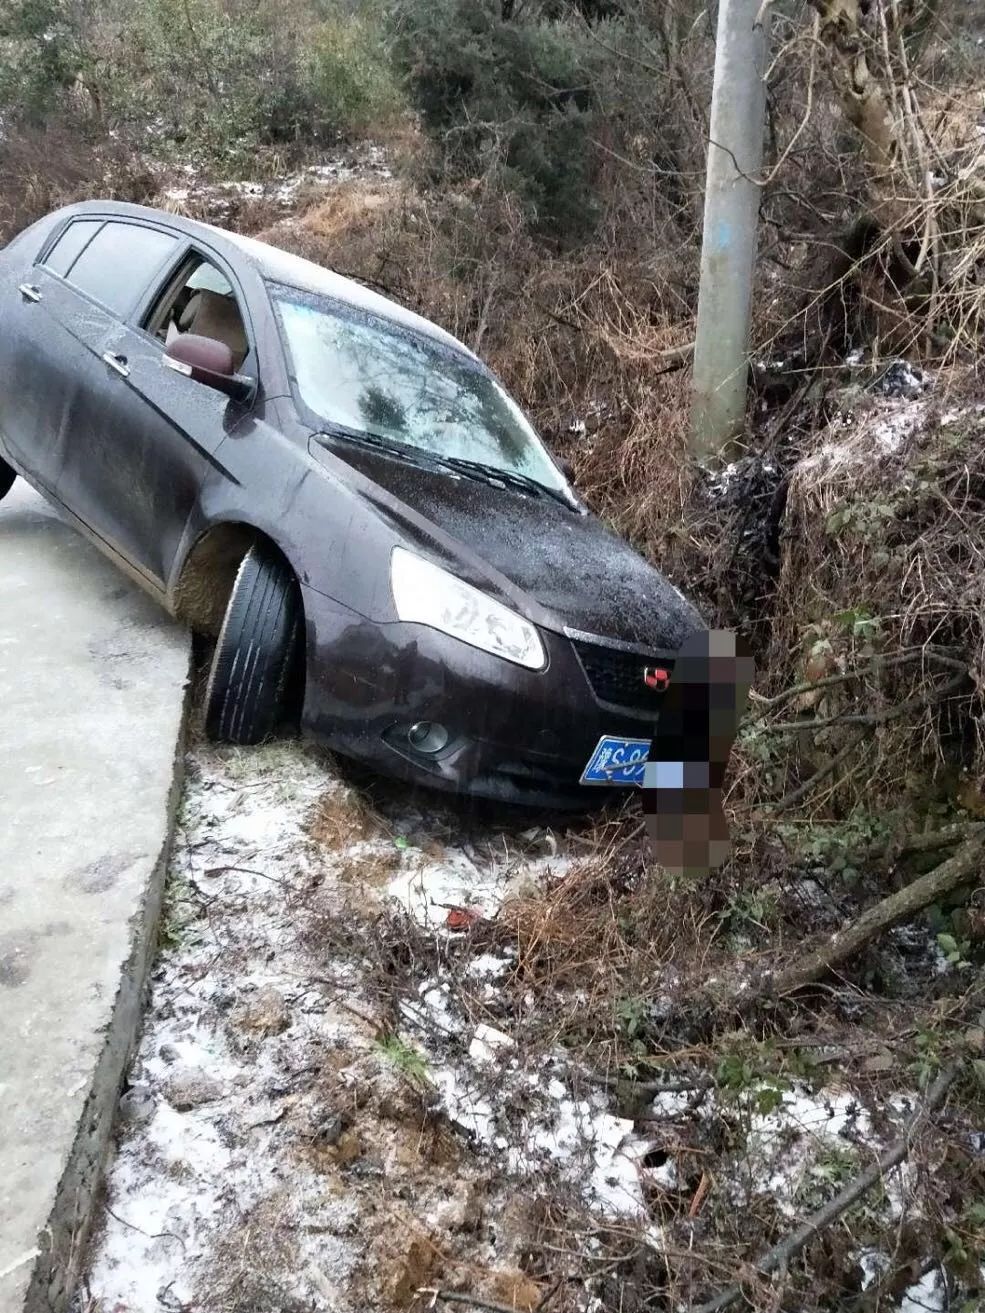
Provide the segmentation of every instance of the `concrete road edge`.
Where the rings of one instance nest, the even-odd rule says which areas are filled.
[[[34,1258],[34,1268],[24,1303],[24,1313],[65,1313],[75,1291],[85,1258],[110,1147],[119,1094],[140,1033],[146,983],[155,952],[177,810],[180,799],[192,693],[192,658],[189,652],[189,676],[186,683],[175,750],[171,786],[167,794],[164,841],[147,881],[143,904],[131,921],[131,952],[124,966],[110,1021],[75,1136],[61,1179],[39,1252]]]

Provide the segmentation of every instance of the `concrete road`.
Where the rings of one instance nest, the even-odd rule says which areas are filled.
[[[19,481],[0,505],[0,992],[0,1313],[64,1309],[71,1293],[108,1139],[119,1084],[139,1022],[140,993],[156,924],[173,813],[190,654],[189,636]]]

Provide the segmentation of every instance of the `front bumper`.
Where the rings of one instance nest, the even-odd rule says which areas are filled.
[[[599,804],[613,789],[579,785],[580,778],[601,734],[649,739],[657,719],[599,701],[569,639],[541,629],[548,660],[544,671],[530,671],[419,624],[371,622],[311,589],[303,589],[308,646],[303,721],[305,731],[334,750],[365,763],[386,774],[439,789],[527,805],[585,807]],[[437,723],[448,729],[448,741],[441,751],[430,755],[413,749],[406,732],[419,722]]]

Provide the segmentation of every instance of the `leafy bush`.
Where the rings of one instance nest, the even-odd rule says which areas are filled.
[[[213,157],[248,149],[269,129],[273,58],[265,49],[263,25],[248,18],[238,21],[213,0],[138,0],[127,33],[127,52],[108,70],[114,114],[134,130],[146,124],[162,144]]]
[[[381,27],[370,16],[355,14],[344,20],[339,15],[328,19],[314,30],[305,57],[302,76],[306,100],[315,119],[314,129],[322,133],[326,131],[357,132],[377,127],[397,117],[405,106]]]
[[[397,54],[405,68],[412,96],[447,165],[466,177],[497,170],[504,185],[519,195],[540,226],[566,238],[582,237],[592,229],[598,212],[593,183],[597,154],[593,139],[598,123],[597,85],[601,50],[580,21],[539,15],[521,22],[503,17],[504,7],[492,0],[399,0],[393,11]]]
[[[0,111],[6,124],[41,125],[60,115],[74,116],[81,135],[123,137],[136,147],[147,146],[156,157],[174,155],[210,166],[241,168],[260,146],[303,146],[361,131],[398,116],[403,104],[384,38],[383,25],[372,0],[346,6],[339,0],[132,0],[82,0],[70,6],[62,0],[13,0],[12,6],[0,6]]]
[[[69,22],[64,5],[58,0],[6,0],[0,7],[0,110],[5,120],[14,116],[33,125],[40,124],[70,86],[86,61],[81,46],[81,28]]]

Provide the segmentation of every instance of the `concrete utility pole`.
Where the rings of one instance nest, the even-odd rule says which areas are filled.
[[[711,113],[696,343],[693,370],[692,445],[699,460],[715,456],[744,429],[753,273],[756,255],[760,189],[755,182],[762,168],[766,98],[765,74],[768,48],[769,2],[762,0],[720,0],[716,44],[716,61]]]

